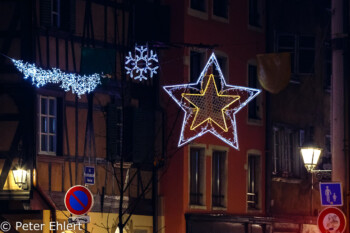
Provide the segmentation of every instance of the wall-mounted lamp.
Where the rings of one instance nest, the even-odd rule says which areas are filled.
[[[318,161],[321,154],[321,149],[313,145],[309,144],[302,147],[301,148],[301,155],[302,155],[305,167],[309,173],[312,173],[316,166]]]
[[[24,185],[25,186],[27,182],[27,171],[21,168],[17,168],[12,170],[15,183],[19,186],[18,187],[22,189]]]
[[[304,146],[300,148],[301,154],[302,155],[305,167],[307,169],[308,173],[311,173],[311,183],[310,202],[310,214],[313,215],[313,188],[314,184],[313,175],[312,173],[317,170],[314,170],[318,162],[319,158],[321,154],[321,149],[314,145],[309,143],[305,144],[304,145]]]

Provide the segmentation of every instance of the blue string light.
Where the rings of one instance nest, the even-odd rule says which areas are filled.
[[[24,75],[24,79],[28,79],[30,76],[32,80],[32,84],[38,87],[42,87],[48,83],[60,84],[60,87],[67,92],[71,90],[73,94],[77,94],[79,97],[84,94],[92,92],[96,88],[98,84],[101,84],[101,76],[98,74],[93,74],[88,76],[84,75],[83,76],[72,73],[65,73],[57,68],[53,68],[49,70],[45,70],[32,64],[11,58],[12,61],[16,68]]]

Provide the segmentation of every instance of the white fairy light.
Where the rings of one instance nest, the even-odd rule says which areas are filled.
[[[19,71],[24,74],[24,79],[28,79],[30,76],[32,80],[32,84],[38,86],[36,87],[41,87],[48,83],[53,83],[57,84],[60,83],[60,87],[64,89],[66,92],[71,90],[73,94],[77,93],[78,97],[84,94],[92,92],[96,88],[98,84],[101,84],[101,76],[98,74],[93,74],[88,76],[84,75],[83,76],[72,73],[63,73],[60,69],[56,68],[52,68],[51,70],[45,70],[32,64],[19,60],[11,59],[14,64]]]
[[[144,80],[148,80],[146,76],[149,72],[149,77],[152,78],[154,74],[157,74],[157,69],[159,68],[158,63],[158,59],[157,55],[153,50],[149,50],[148,47],[144,46],[135,46],[135,52],[134,56],[130,51],[128,56],[126,56],[125,65],[126,73],[131,76],[129,77],[140,81]]]
[[[209,132],[211,133],[229,145],[238,150],[239,148],[235,115],[239,111],[261,92],[259,89],[237,86],[225,84],[226,82],[219,65],[214,53],[213,52],[200,75],[196,83],[182,84],[178,85],[164,86],[164,89],[169,95],[180,107],[185,113],[178,145],[179,147]],[[221,88],[218,87],[219,91],[218,95],[231,95],[240,97],[233,105],[224,112],[224,116],[227,121],[227,130],[224,130],[219,127],[214,127],[212,123],[213,120],[209,120],[200,127],[190,129],[195,118],[195,114],[199,111],[183,96],[189,95],[193,95],[193,93],[203,94],[204,78],[208,73],[209,68],[212,66],[217,70],[221,85]],[[201,88],[197,89],[199,85]]]

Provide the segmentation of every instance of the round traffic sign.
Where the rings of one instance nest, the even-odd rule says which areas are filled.
[[[76,215],[82,215],[90,211],[93,205],[93,196],[89,189],[84,186],[78,185],[71,187],[66,193],[64,200],[64,205],[65,203],[66,208],[71,214]]]
[[[342,233],[345,231],[346,223],[346,219],[344,214],[340,209],[333,207],[328,207],[320,212],[317,220],[317,224],[319,229],[322,233]]]

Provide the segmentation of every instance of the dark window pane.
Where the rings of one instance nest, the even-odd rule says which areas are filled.
[[[226,152],[222,151],[215,151],[213,152],[212,163],[212,205],[214,206],[221,207],[225,207],[224,201],[225,199],[225,184],[226,180],[225,173],[225,168]]]
[[[59,18],[57,14],[53,14],[52,17],[52,19],[53,25],[51,26],[55,27],[59,27]]]
[[[49,99],[49,114],[51,115],[55,115],[56,104],[54,103],[57,102],[53,99]]]
[[[192,82],[196,82],[199,77],[199,76],[201,72],[202,66],[201,68],[202,62],[203,54],[198,52],[191,51],[190,56],[190,81]]]
[[[41,151],[47,151],[47,135],[41,135]]]
[[[260,9],[258,5],[258,0],[249,0],[249,25],[255,26],[256,27],[260,27],[262,26],[261,19],[261,13]]]
[[[258,204],[259,197],[258,199],[259,191],[259,175],[258,173],[260,169],[260,156],[250,155],[248,157],[248,194],[247,192],[248,208],[251,209],[256,209],[258,208]]]
[[[228,77],[224,76],[226,75],[225,73],[227,65],[227,59],[228,58],[224,57],[217,56],[217,60],[223,75],[225,80],[227,80]],[[213,65],[213,74],[215,77],[215,79],[218,90],[219,92],[221,89],[221,79],[219,77],[219,73],[217,69]]]
[[[43,133],[47,133],[47,117],[41,117],[41,132]]]
[[[228,4],[227,0],[213,0],[213,11],[214,15],[219,16],[225,18],[229,17],[228,16]]]
[[[59,10],[58,6],[59,0],[52,0],[52,11],[54,12],[58,12],[58,8]]]
[[[53,136],[49,136],[49,151],[52,152],[56,152],[56,142],[55,138],[57,137]]]
[[[286,52],[290,53],[291,69],[291,73],[295,73],[295,56],[294,49],[279,49],[278,53],[279,52]]]
[[[197,10],[205,12],[206,10],[206,1],[204,0],[191,0],[191,8]]]
[[[253,98],[248,104],[248,117],[251,119],[260,119],[259,114],[259,109],[258,100],[257,98]],[[249,87],[253,88],[257,88],[258,84],[257,75],[257,67],[254,65],[248,65],[248,83]]]
[[[299,47],[306,48],[314,48],[315,46],[315,38],[312,36],[300,36],[299,43]]]
[[[198,205],[202,205],[203,203],[202,183],[203,169],[203,160],[202,156],[201,149],[195,148],[191,148],[190,155],[190,204]]]
[[[56,119],[51,117],[50,119],[49,117],[49,132],[52,133],[56,133]]]
[[[41,114],[47,114],[47,99],[43,98],[41,98]]]
[[[300,50],[299,55],[299,73],[314,73],[314,69],[315,51],[313,50]]]
[[[294,50],[295,44],[295,37],[290,35],[280,35],[279,38],[278,44],[279,48],[284,47],[293,48]]]

